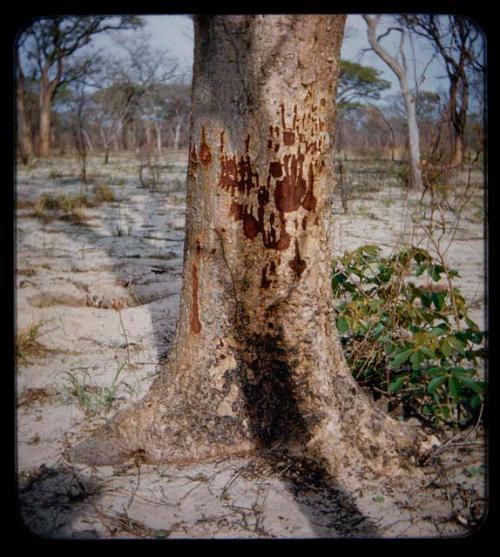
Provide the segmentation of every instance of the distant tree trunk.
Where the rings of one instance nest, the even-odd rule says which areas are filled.
[[[84,138],[87,145],[88,150],[92,152],[94,150],[94,146],[90,136],[87,130],[83,128],[82,133]]]
[[[369,44],[376,53],[390,68],[398,78],[405,103],[407,116],[408,134],[408,139],[410,166],[410,176],[409,187],[423,190],[423,185],[420,160],[420,146],[419,133],[416,115],[416,97],[411,93],[408,82],[406,69],[392,56],[382,47],[377,38],[376,31],[378,21],[378,17],[371,17],[364,15],[364,18],[367,24],[367,33]]]
[[[38,144],[37,155],[40,157],[47,157],[50,155],[51,137],[50,120],[51,122],[51,110],[52,104],[51,100],[46,92],[41,92],[39,99],[39,116],[38,139]]]
[[[175,152],[178,152],[179,148],[180,138],[181,124],[179,121],[176,125],[175,129],[174,138],[174,148]]]
[[[131,124],[130,120],[124,120],[122,125],[121,132],[121,136],[122,150],[124,151],[128,151],[130,147],[130,128]]]
[[[453,129],[453,148],[450,163],[452,167],[461,167],[463,163],[465,151],[465,140],[469,94],[468,80],[465,76],[465,69],[462,68],[463,77],[460,79],[453,79],[450,88],[450,98],[449,103],[451,122]],[[459,107],[457,99],[459,82],[461,82],[462,87],[461,102]]]
[[[25,100],[25,85],[24,74],[21,67],[19,59],[17,61],[17,82],[16,86],[17,130],[17,145],[22,164],[28,164],[33,149],[32,146],[31,135],[26,121]]]
[[[72,449],[73,460],[100,465],[122,462],[138,452],[149,462],[181,462],[251,452],[278,444],[315,458],[348,481],[369,471],[386,476],[403,462],[401,451],[410,450],[415,442],[404,427],[376,409],[356,383],[344,361],[336,329],[331,287],[333,161],[331,157],[335,114],[334,99],[345,16],[263,16],[198,16],[195,20],[195,53],[187,195],[187,212],[182,293],[174,343],[167,364],[144,400],[117,415],[95,436]]]
[[[161,126],[160,122],[156,121],[155,122],[156,142],[157,151],[158,155],[161,155],[162,147],[162,143]]]

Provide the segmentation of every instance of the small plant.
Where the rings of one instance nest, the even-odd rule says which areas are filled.
[[[346,358],[355,377],[361,384],[371,389],[375,397],[387,397],[389,410],[402,409],[405,416],[415,415],[430,424],[468,425],[478,412],[483,402],[484,382],[479,381],[477,367],[486,354],[483,346],[485,334],[468,316],[465,301],[459,290],[451,285],[450,278],[458,276],[457,270],[445,268],[426,251],[417,247],[406,248],[389,257],[382,257],[380,248],[367,244],[334,261],[332,282],[333,294],[337,301],[337,325]]]
[[[114,403],[117,399],[118,392],[120,385],[118,378],[126,365],[122,365],[117,370],[110,386],[92,386],[87,383],[88,377],[88,373],[84,374],[83,379],[79,379],[72,373],[65,373],[68,377],[68,382],[64,389],[68,401],[75,399],[82,410],[87,414],[91,415],[103,413],[108,413],[112,408]]]
[[[37,356],[44,350],[43,346],[39,343],[38,338],[39,338],[41,329],[46,322],[44,321],[39,321],[39,322],[30,324],[30,325],[20,331],[16,336],[16,359],[18,362],[29,363],[29,358],[32,356]]]

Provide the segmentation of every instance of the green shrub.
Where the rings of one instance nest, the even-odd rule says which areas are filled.
[[[459,275],[456,270],[446,268],[420,247],[408,247],[389,257],[382,256],[380,248],[367,244],[333,261],[332,289],[336,301],[337,325],[346,358],[355,378],[378,398],[382,396],[387,398],[389,410],[402,410],[405,417],[416,416],[434,426],[445,424],[456,426],[469,424],[476,416],[483,402],[484,382],[478,379],[478,367],[485,355],[484,346],[485,333],[468,317],[465,300],[458,289],[452,285],[451,279]]]

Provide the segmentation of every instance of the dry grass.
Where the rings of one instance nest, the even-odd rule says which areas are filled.
[[[113,190],[107,185],[102,184],[94,187],[93,194],[95,201],[100,203],[107,202],[111,202],[115,200],[115,196]]]
[[[110,202],[115,200],[114,192],[109,186],[103,185],[99,185],[94,188],[92,194],[81,193],[69,195],[65,194],[54,194],[48,193],[42,194],[34,204],[30,202],[18,202],[18,208],[34,207],[32,216],[41,220],[46,224],[56,219],[64,220],[79,224],[91,219],[85,213],[85,209],[96,207],[105,202]]]
[[[31,357],[39,357],[45,349],[38,340],[41,329],[45,323],[44,321],[40,321],[31,324],[18,332],[16,336],[16,362],[29,363]]]

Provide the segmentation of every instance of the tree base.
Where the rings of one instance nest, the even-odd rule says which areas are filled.
[[[227,457],[263,456],[272,461],[279,455],[315,463],[315,470],[322,470],[327,477],[333,477],[347,487],[354,488],[361,481],[382,479],[415,473],[416,464],[429,453],[436,439],[427,437],[421,430],[406,423],[398,422],[376,409],[363,392],[357,392],[355,396],[356,404],[342,415],[332,411],[328,419],[312,430],[307,438],[280,437],[267,444],[261,439],[240,435],[238,428],[226,428],[225,433],[216,435],[208,429],[200,430],[198,421],[185,409],[168,407],[161,403],[154,389],[142,401],[119,413],[93,436],[69,450],[68,457],[73,462],[95,466],[108,465],[118,465],[130,460],[137,460],[149,464],[187,464]]]

